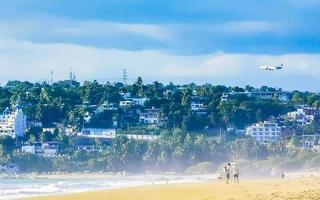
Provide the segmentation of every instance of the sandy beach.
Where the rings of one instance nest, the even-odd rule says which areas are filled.
[[[106,200],[186,200],[248,200],[253,199],[264,200],[269,199],[276,200],[280,199],[301,200],[316,200],[320,198],[320,177],[309,177],[307,178],[297,178],[285,180],[248,180],[244,181],[239,184],[232,183],[228,185],[221,181],[197,183],[172,184],[136,187],[128,188],[105,190],[90,192],[50,196],[37,197],[33,198],[27,198],[30,200]]]

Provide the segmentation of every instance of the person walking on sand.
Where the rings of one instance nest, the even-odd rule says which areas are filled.
[[[228,162],[227,166],[224,167],[224,169],[226,177],[226,183],[229,184],[230,174],[230,170],[231,164],[229,163]]]
[[[285,178],[285,174],[282,170],[281,172],[281,179],[284,179]]]
[[[235,183],[239,183],[239,168],[235,165],[237,164],[234,164],[232,172],[233,172],[234,180]]]

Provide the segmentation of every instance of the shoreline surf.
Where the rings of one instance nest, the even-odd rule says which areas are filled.
[[[28,178],[6,179],[0,179],[0,200],[6,200],[17,199],[47,195],[54,195],[74,193],[85,192],[109,189],[126,188],[151,185],[158,185],[186,183],[201,182],[211,181],[218,178],[218,174],[202,175],[125,175],[91,174],[75,174],[63,175],[59,175],[40,175]]]

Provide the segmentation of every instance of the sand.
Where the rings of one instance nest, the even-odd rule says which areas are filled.
[[[259,200],[276,200],[280,199],[299,200],[316,200],[320,199],[320,177],[311,177],[309,178],[303,178],[284,180],[247,180],[237,184],[233,183],[228,185],[221,181],[200,183],[178,184],[174,184],[138,187],[109,190],[81,193],[42,197],[31,198],[28,200],[109,200],[248,200],[252,199]]]

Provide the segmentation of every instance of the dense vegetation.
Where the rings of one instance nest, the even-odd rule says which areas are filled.
[[[105,103],[110,103],[119,104],[119,101],[124,99],[122,95],[129,92],[133,97],[147,97],[148,101],[145,104],[145,108],[159,108],[164,122],[163,126],[168,129],[176,127],[180,127],[190,131],[199,131],[206,127],[225,127],[230,124],[242,128],[248,124],[267,119],[273,116],[275,117],[290,110],[290,105],[297,104],[307,104],[316,106],[320,106],[320,96],[316,94],[302,93],[296,91],[292,93],[292,97],[290,102],[285,104],[275,99],[258,99],[244,95],[236,95],[231,100],[221,103],[221,96],[223,92],[262,91],[282,91],[272,88],[264,87],[257,89],[247,86],[245,89],[237,87],[215,86],[208,84],[199,86],[194,84],[184,85],[164,85],[158,82],[151,84],[143,84],[142,79],[138,78],[134,84],[130,85],[123,85],[122,83],[110,84],[101,84],[97,82],[85,82],[81,85],[75,81],[60,81],[50,85],[45,83],[34,83],[14,81],[8,82],[6,86],[0,88],[0,110],[4,110],[7,107],[18,105],[22,107],[29,119],[41,121],[45,127],[51,126],[57,123],[61,123],[65,125],[73,125],[79,128],[83,127],[87,112],[93,115],[93,123],[99,124],[97,121],[104,119],[103,127],[111,126],[114,119],[118,122],[118,128],[125,128],[128,123],[133,125],[138,122],[137,119],[130,119],[125,117],[126,109],[120,109],[117,111],[104,111],[104,113],[94,112],[92,105],[99,107]],[[197,115],[190,110],[190,103],[194,98],[201,99],[207,107],[207,115]]]
[[[231,138],[227,136],[220,138],[207,138],[202,135],[198,135],[192,136],[183,132],[180,128],[172,132],[167,131],[161,132],[161,138],[152,142],[130,140],[124,135],[117,137],[112,146],[101,152],[90,152],[71,149],[66,149],[63,155],[53,158],[46,158],[30,154],[23,153],[18,149],[1,149],[1,163],[13,163],[17,164],[22,172],[46,172],[61,171],[68,172],[91,171],[120,172],[124,171],[132,173],[152,172],[155,173],[172,171],[179,172],[195,173],[200,172],[207,172],[214,173],[221,163],[236,161],[239,165],[243,174],[248,175],[269,175],[274,171],[284,171],[308,169],[319,169],[320,159],[320,153],[298,149],[293,146],[288,148],[284,143],[271,144],[266,146],[259,144],[251,138]],[[11,138],[7,138],[7,143],[13,142]],[[1,147],[9,147],[2,144]]]
[[[190,84],[181,86],[172,84],[164,85],[158,82],[151,84],[143,84],[142,78],[138,78],[136,82],[131,85],[125,85],[121,83],[109,84],[101,84],[97,82],[85,82],[81,85],[75,81],[60,81],[52,84],[11,81],[5,86],[0,88],[0,110],[17,105],[20,105],[30,120],[41,121],[44,127],[61,126],[73,126],[79,130],[83,127],[90,127],[117,128],[119,133],[153,134],[160,135],[160,139],[151,142],[130,140],[124,135],[118,136],[110,147],[101,152],[88,152],[76,150],[74,146],[74,138],[67,136],[64,132],[56,130],[54,134],[43,132],[41,128],[31,128],[22,141],[60,141],[62,148],[61,156],[54,158],[45,158],[34,155],[22,153],[13,139],[6,137],[0,138],[0,163],[17,163],[22,171],[119,171],[141,172],[146,171],[183,171],[188,167],[207,160],[217,166],[223,162],[231,160],[259,160],[269,158],[293,157],[295,154],[282,143],[265,146],[258,144],[250,138],[238,137],[232,133],[224,133],[220,135],[220,129],[224,130],[229,126],[242,129],[249,124],[264,120],[271,119],[294,109],[294,105],[303,104],[320,107],[320,95],[312,93],[295,91],[290,93],[290,99],[287,103],[276,99],[263,99],[251,97],[240,93],[227,101],[221,103],[221,97],[224,92],[263,91],[280,91],[282,90],[266,87],[262,87],[258,89],[247,86],[246,88],[219,86],[215,86],[208,84],[200,85]],[[119,104],[124,94],[129,92],[133,97],[148,97],[146,104],[138,109],[155,107],[160,109],[162,123],[152,127],[140,124],[138,118],[126,116],[127,108],[120,108],[116,110],[105,110],[99,111],[99,107],[107,103]],[[206,106],[206,114],[198,114],[190,109],[190,102],[196,98],[202,100]],[[314,160],[309,162],[319,163],[319,156]],[[88,114],[92,117],[90,121],[85,120]],[[98,139],[95,144],[100,145]]]

